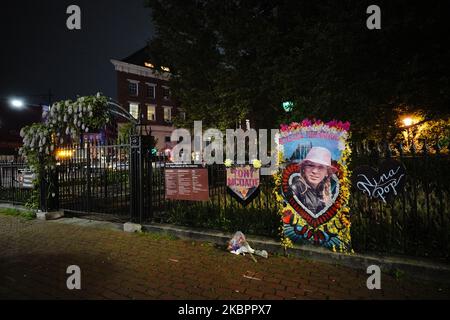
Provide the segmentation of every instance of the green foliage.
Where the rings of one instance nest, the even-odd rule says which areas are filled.
[[[4,208],[0,208],[0,214],[6,215],[8,216],[12,216],[24,218],[26,220],[31,220],[35,218],[35,214],[34,213],[30,211],[26,211],[15,209]]]
[[[27,200],[25,204],[25,207],[31,210],[37,210],[39,207],[39,197],[40,193],[38,188],[33,188],[30,196]]]
[[[245,233],[257,235],[263,235],[275,238],[278,237],[278,228],[280,223],[280,219],[275,209],[273,208],[266,209],[249,206],[243,207],[236,205],[230,205],[230,199],[228,199],[228,206],[223,204],[219,205],[196,203],[192,203],[188,205],[184,201],[177,202],[173,202],[167,212],[166,218],[168,223],[180,225],[186,225],[199,228],[204,228],[232,232],[239,230]]]
[[[130,137],[134,129],[134,124],[132,123],[126,123],[119,126],[118,135],[119,141],[127,141],[127,143],[130,139]]]
[[[142,232],[136,233],[140,236],[143,237],[156,241],[171,241],[179,239],[175,236],[167,233],[161,232],[148,232],[144,231],[146,232]]]

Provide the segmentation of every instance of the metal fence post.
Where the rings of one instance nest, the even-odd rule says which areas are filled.
[[[142,149],[142,136],[138,135],[132,135],[130,138],[130,196],[130,214],[132,222],[142,222],[143,208],[143,186]]]
[[[46,180],[47,180],[47,170],[45,170],[44,163],[42,156],[39,156],[39,166],[40,168],[39,173],[40,171],[39,192],[40,195],[39,200],[39,209],[43,212],[47,212],[48,207],[47,204],[47,194],[48,192]]]

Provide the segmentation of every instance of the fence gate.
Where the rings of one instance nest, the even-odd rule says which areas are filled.
[[[57,168],[59,208],[65,211],[87,215],[94,215],[98,218],[104,218],[109,220],[130,221],[130,178],[130,161],[131,151],[130,144],[125,142],[118,142],[114,144],[106,145],[101,144],[97,141],[88,141],[84,143],[67,146],[57,152]]]

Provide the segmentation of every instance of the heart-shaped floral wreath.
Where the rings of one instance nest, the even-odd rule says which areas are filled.
[[[313,217],[302,207],[289,190],[289,181],[291,176],[299,171],[299,164],[290,164],[285,166],[283,170],[278,172],[274,175],[275,181],[275,192],[277,200],[280,205],[280,213],[283,225],[282,230],[282,242],[285,247],[292,247],[294,243],[309,243],[326,247],[334,251],[347,252],[352,251],[351,247],[349,209],[347,205],[349,200],[351,183],[349,178],[348,161],[351,151],[347,142],[349,126],[348,122],[343,123],[336,121],[325,123],[321,121],[315,121],[305,120],[300,123],[295,122],[288,125],[282,125],[280,133],[281,137],[290,135],[303,130],[311,130],[321,132],[327,132],[340,135],[340,142],[345,146],[343,150],[341,158],[335,166],[338,170],[336,174],[339,181],[339,192],[333,204],[326,209],[324,213],[317,217]],[[284,158],[281,150],[278,151],[278,164],[281,165]]]

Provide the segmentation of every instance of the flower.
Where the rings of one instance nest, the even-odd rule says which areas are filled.
[[[234,162],[230,159],[226,159],[224,163],[226,167],[230,167],[233,163]]]
[[[255,158],[252,162],[254,168],[257,169],[261,168],[262,165],[260,160],[256,159]]]

